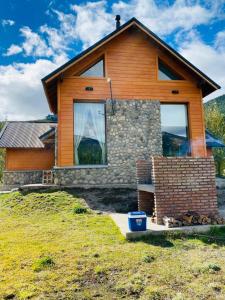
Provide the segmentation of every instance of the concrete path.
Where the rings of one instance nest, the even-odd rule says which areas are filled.
[[[150,221],[150,218],[147,218],[147,230],[145,231],[141,231],[131,232],[128,227],[128,215],[126,214],[113,213],[109,214],[115,223],[119,228],[121,232],[125,237],[126,239],[130,240],[145,236],[152,235],[162,235],[166,233],[167,232],[182,232],[187,234],[196,233],[201,233],[208,232],[212,226],[213,225],[203,225],[189,226],[185,226],[173,228],[167,228],[166,226],[162,225],[158,225]],[[212,227],[224,227],[224,225],[215,225]]]

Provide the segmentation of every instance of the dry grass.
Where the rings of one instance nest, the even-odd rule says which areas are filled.
[[[225,237],[225,230],[211,232],[212,238],[203,237],[185,237],[180,235],[161,237],[151,237],[147,239],[134,242],[127,242],[121,235],[111,219],[105,215],[97,215],[85,209],[85,202],[67,191],[24,194],[14,193],[0,196],[0,299],[116,299],[171,299],[176,300],[187,299],[225,299]]]

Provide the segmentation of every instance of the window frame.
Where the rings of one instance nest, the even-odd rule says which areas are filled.
[[[162,104],[163,105],[184,105],[186,106],[187,122],[188,123],[187,130],[187,137],[189,144],[189,148],[188,152],[186,156],[188,157],[192,157],[192,151],[191,134],[191,120],[189,112],[190,112],[190,103],[188,102],[167,102],[161,101],[160,104],[160,108]],[[163,140],[162,142],[162,153],[163,151]],[[161,135],[162,133],[162,123],[161,125]],[[186,157],[184,156],[174,156],[177,157]],[[160,117],[161,120],[161,115]],[[161,114],[161,112],[159,113]]]
[[[157,75],[156,78],[157,76],[157,81],[162,82],[174,82],[179,83],[183,81],[187,81],[186,80],[183,75],[182,75],[178,72],[174,71],[173,67],[172,67],[162,59],[158,56],[157,59],[157,67],[156,71]],[[181,78],[182,79],[174,79],[176,80],[170,79],[160,79],[159,76],[159,68],[160,62],[166,67],[170,70],[177,76]]]
[[[102,55],[93,61],[89,64],[84,67],[76,74],[74,76],[81,78],[89,78],[87,79],[96,78],[100,79],[102,78],[106,78],[106,67],[105,58],[105,54]],[[103,62],[103,76],[82,76],[82,73],[86,72],[89,69],[102,60]]]
[[[106,107],[106,100],[93,99],[89,101],[88,99],[73,99],[73,165],[78,168],[96,168],[108,166],[108,158],[107,139],[107,126]],[[76,163],[75,154],[75,104],[77,103],[93,104],[97,103],[96,104],[100,103],[104,105],[104,113],[105,131],[105,164],[90,164],[88,165],[82,164],[77,165]]]

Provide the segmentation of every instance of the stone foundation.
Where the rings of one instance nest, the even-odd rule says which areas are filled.
[[[3,174],[3,180],[4,186],[17,186],[21,185],[30,184],[42,183],[42,171],[40,170],[33,170],[31,171],[4,171]]]
[[[139,159],[145,159],[152,155],[161,155],[162,151],[162,142],[160,118],[160,101],[138,100],[118,100],[114,101],[113,108],[110,99],[106,103],[106,129],[107,151],[107,166],[102,166],[96,167],[92,166],[88,167],[55,168],[55,184],[64,185],[84,185],[95,186],[93,185],[118,186],[127,185],[136,186],[136,161]]]

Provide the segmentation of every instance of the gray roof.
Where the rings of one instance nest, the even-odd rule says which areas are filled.
[[[55,123],[37,122],[28,121],[26,122],[18,121],[14,121],[12,122],[7,122],[0,134],[0,148],[44,148],[44,144],[42,142],[39,137],[52,128],[50,127],[54,127],[58,124]]]

